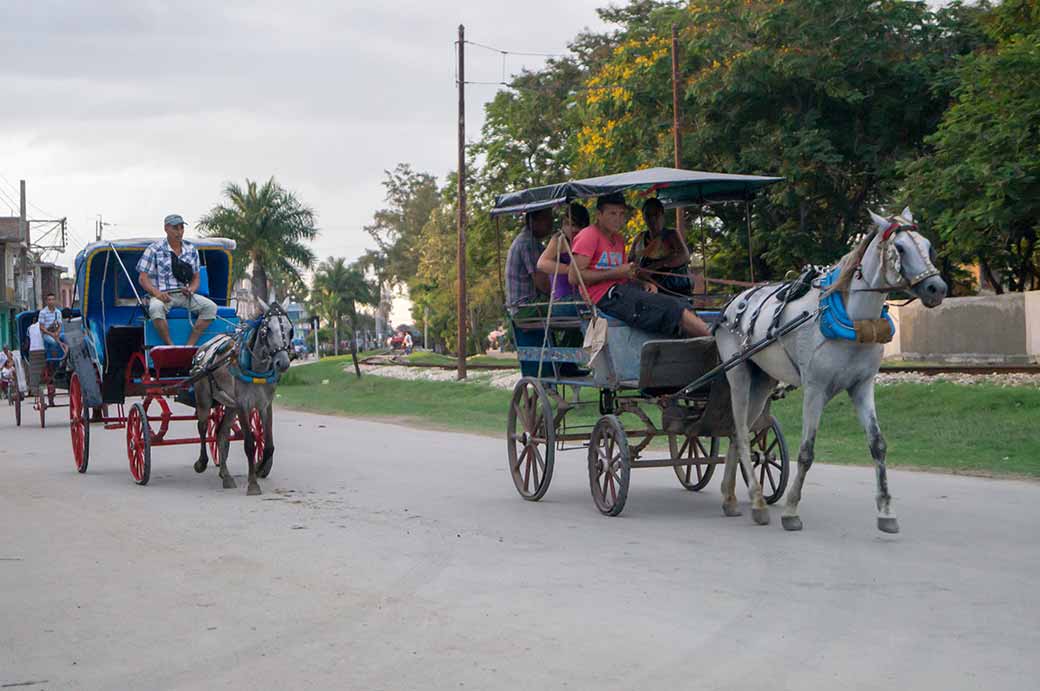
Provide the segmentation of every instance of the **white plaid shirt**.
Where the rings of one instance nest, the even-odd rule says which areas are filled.
[[[172,250],[167,239],[152,243],[145,251],[136,266],[137,271],[147,273],[156,289],[163,292],[175,291],[187,286],[177,281],[173,274],[170,256]],[[200,270],[200,261],[197,249],[189,242],[182,240],[182,248],[179,258],[191,265],[193,272],[197,274]]]
[[[60,325],[62,321],[60,309],[56,308],[52,311],[46,308],[39,310],[38,321],[43,329],[50,329],[54,323],[58,323]]]

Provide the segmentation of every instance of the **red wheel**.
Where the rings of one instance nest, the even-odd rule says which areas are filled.
[[[165,398],[161,396],[146,396],[143,403],[143,407],[147,417],[150,408],[153,401],[157,403],[160,409],[158,414],[159,420],[159,425],[158,429],[150,429],[152,439],[161,440],[168,431],[172,415],[171,408]],[[153,419],[156,415],[152,415]]]
[[[79,377],[77,373],[73,373],[70,380],[69,391],[70,429],[75,466],[80,474],[87,471],[89,457],[89,414],[85,402]]]
[[[249,460],[253,463],[253,468],[259,470],[263,462],[265,447],[265,432],[262,418],[258,409],[254,408],[250,413],[248,434],[252,437],[254,448],[253,458]]]
[[[127,417],[126,428],[127,451],[131,476],[138,485],[146,485],[150,477],[150,431],[143,406],[139,402],[133,404]]]
[[[219,404],[212,406],[207,425],[207,433],[209,456],[215,466],[219,466],[219,448],[216,439],[217,431],[226,413],[224,406]],[[229,439],[233,440],[239,437],[241,430],[237,415],[235,414],[231,424],[231,428],[229,432]]]

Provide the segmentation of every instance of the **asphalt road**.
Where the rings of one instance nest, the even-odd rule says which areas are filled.
[[[241,488],[224,492],[212,467],[203,477],[192,472],[193,447],[155,450],[151,485],[137,488],[128,477],[123,432],[94,429],[90,472],[78,476],[71,461],[67,421],[46,429],[13,426],[13,415],[0,406],[0,688],[39,689],[890,689],[1029,689],[1040,675],[1040,485],[896,471],[889,474],[903,533],[890,537],[875,530],[872,470],[817,464],[805,488],[802,533],[784,533],[776,510],[769,527],[721,515],[717,479],[700,495],[681,491],[669,468],[636,471],[624,516],[604,519],[591,505],[582,451],[559,455],[554,483],[542,503],[523,502],[512,489],[499,439],[278,411],[276,464],[261,497],[246,497],[241,447],[233,448],[232,462]]]

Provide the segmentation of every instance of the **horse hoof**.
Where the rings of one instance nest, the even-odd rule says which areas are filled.
[[[199,459],[194,463],[193,467],[196,473],[203,473],[207,469],[208,465],[208,460]]]
[[[899,528],[897,520],[895,517],[889,517],[879,516],[877,520],[878,529],[883,532],[893,534],[899,533]]]
[[[235,489],[237,486],[232,476],[228,476],[223,478],[222,479],[223,489]]]
[[[724,503],[722,508],[725,516],[730,517],[738,517],[742,515],[742,513],[736,504],[737,503],[729,504]]]
[[[788,531],[801,531],[803,527],[802,521],[799,516],[792,516],[784,515],[781,519],[783,528]]]
[[[770,514],[768,508],[752,508],[752,518],[755,523],[759,525],[768,525],[770,522]]]
[[[247,493],[248,496],[254,496],[262,494],[260,487],[257,483],[252,483],[248,486]]]

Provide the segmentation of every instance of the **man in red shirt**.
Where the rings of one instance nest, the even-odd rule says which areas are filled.
[[[598,197],[596,222],[577,233],[572,245],[571,283],[578,284],[578,274],[587,287],[590,299],[604,312],[637,329],[669,337],[685,336],[696,337],[709,335],[709,328],[693,311],[687,301],[658,293],[655,284],[637,281],[639,266],[626,260],[625,241],[620,231],[627,221],[628,207],[621,192]]]

